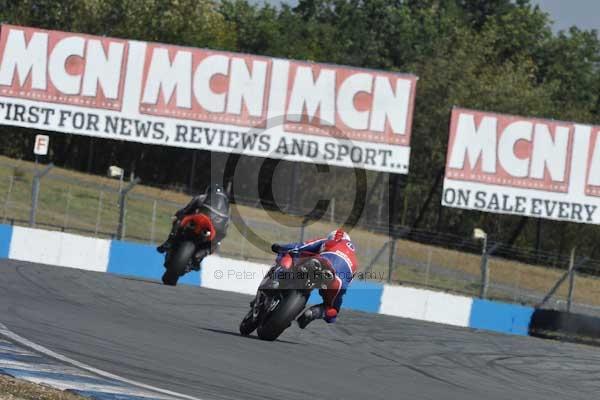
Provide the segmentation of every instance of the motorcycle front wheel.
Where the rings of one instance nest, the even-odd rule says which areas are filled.
[[[257,324],[253,317],[253,310],[251,309],[241,322],[239,328],[240,334],[243,336],[248,336],[256,329],[257,325]]]
[[[166,266],[166,270],[162,277],[162,280],[165,285],[175,286],[177,284],[179,277],[183,275],[187,266],[194,254],[196,247],[194,243],[190,241],[185,241],[177,245],[172,254],[169,255],[168,261]]]
[[[277,307],[257,329],[258,337],[263,340],[273,341],[282,334],[284,330],[288,328],[292,322],[304,308],[308,299],[306,294],[297,290],[289,290],[284,298],[280,302]]]

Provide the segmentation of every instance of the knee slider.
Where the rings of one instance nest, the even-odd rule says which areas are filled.
[[[337,311],[335,308],[327,308],[325,312],[325,321],[329,323],[335,322],[338,312]]]

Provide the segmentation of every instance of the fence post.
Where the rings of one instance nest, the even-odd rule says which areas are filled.
[[[567,307],[567,313],[571,311],[572,302],[574,286],[575,268],[574,269],[575,252],[576,248],[574,246],[571,251],[568,273],[569,275],[569,284],[568,288]]]
[[[39,185],[40,183],[38,175],[34,175],[32,181],[32,190],[30,212],[29,224],[31,227],[35,226],[35,222],[39,193]]]
[[[540,308],[546,304],[550,299],[557,291],[560,287],[570,276],[572,271],[574,275],[577,268],[587,262],[588,258],[586,257],[581,258],[577,263],[573,262],[575,261],[574,252],[573,248],[572,257],[572,268],[571,265],[571,261],[569,268],[557,281],[554,285],[544,297],[541,302],[535,305],[536,308]]]
[[[521,297],[520,292],[520,291],[521,269],[520,271],[519,267],[517,270],[517,274],[516,279],[513,300],[516,304]]]
[[[35,225],[37,208],[38,204],[40,180],[54,167],[53,163],[49,163],[44,170],[40,171],[35,170],[32,182],[32,193],[30,215],[29,222],[29,226],[34,227]]]
[[[123,240],[125,233],[125,219],[126,211],[127,195],[134,187],[139,181],[139,178],[136,178],[120,191],[119,198],[119,221],[117,229],[117,240]]]
[[[480,294],[480,298],[484,299],[487,297],[487,293],[489,284],[489,267],[488,262],[487,239],[487,234],[483,239],[483,246],[481,264],[481,277]]]
[[[10,179],[9,185],[6,196],[3,209],[3,224],[6,224],[7,218],[8,206],[12,191],[15,178],[14,177],[14,172],[12,176],[11,174]]]
[[[67,193],[67,199],[65,209],[65,213],[63,221],[63,232],[67,227],[69,219],[69,213],[71,198],[71,186],[69,186],[69,189]]]
[[[248,230],[248,226],[250,222],[251,221],[246,221],[248,222],[244,224],[244,229],[242,235],[243,237],[241,241],[240,257],[243,259],[245,259],[245,252],[246,242],[248,241],[247,236]]]
[[[95,234],[97,235],[99,231],[101,218],[103,202],[103,191],[101,191],[99,196],[98,203],[97,217],[96,221],[95,230]]]
[[[388,273],[387,282],[391,284],[392,278],[392,272],[394,265],[395,261],[396,243],[396,239],[391,238],[390,241],[389,255],[388,262]]]
[[[426,286],[428,286],[429,282],[430,271],[432,260],[432,249],[428,247],[428,253],[426,270],[425,285]]]
[[[333,223],[335,222],[335,197],[333,197],[331,201],[331,207],[330,222]]]
[[[375,256],[370,262],[364,271],[365,271],[365,275],[370,273],[375,265],[375,264],[379,259],[384,252],[386,250],[390,243],[389,241],[386,241],[378,251]]]
[[[385,191],[383,185],[382,185],[377,214],[377,224],[379,225],[383,225],[383,220],[382,222],[383,216],[383,208],[385,201]]]
[[[150,242],[153,243],[154,243],[155,228],[156,216],[157,201],[155,199],[153,203],[152,218],[151,233]]]

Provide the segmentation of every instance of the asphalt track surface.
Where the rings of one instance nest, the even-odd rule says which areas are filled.
[[[0,321],[14,332],[50,349],[91,366],[151,385],[204,399],[361,399],[528,399],[594,399],[600,391],[600,348],[476,331],[424,322],[344,310],[336,324],[330,326],[318,320],[303,331],[294,326],[283,334],[280,341],[269,342],[238,336],[238,323],[247,310],[248,296],[194,287],[165,287],[153,282],[129,279],[113,275],[4,260],[0,262]]]

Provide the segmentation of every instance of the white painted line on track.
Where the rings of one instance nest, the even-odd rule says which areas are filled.
[[[203,399],[163,389],[125,378],[93,367],[70,358],[55,352],[31,341],[9,330],[4,324],[0,323],[0,336],[3,336],[12,340],[23,346],[31,349],[47,356],[100,376],[151,391],[181,399],[192,400],[203,400]]]

